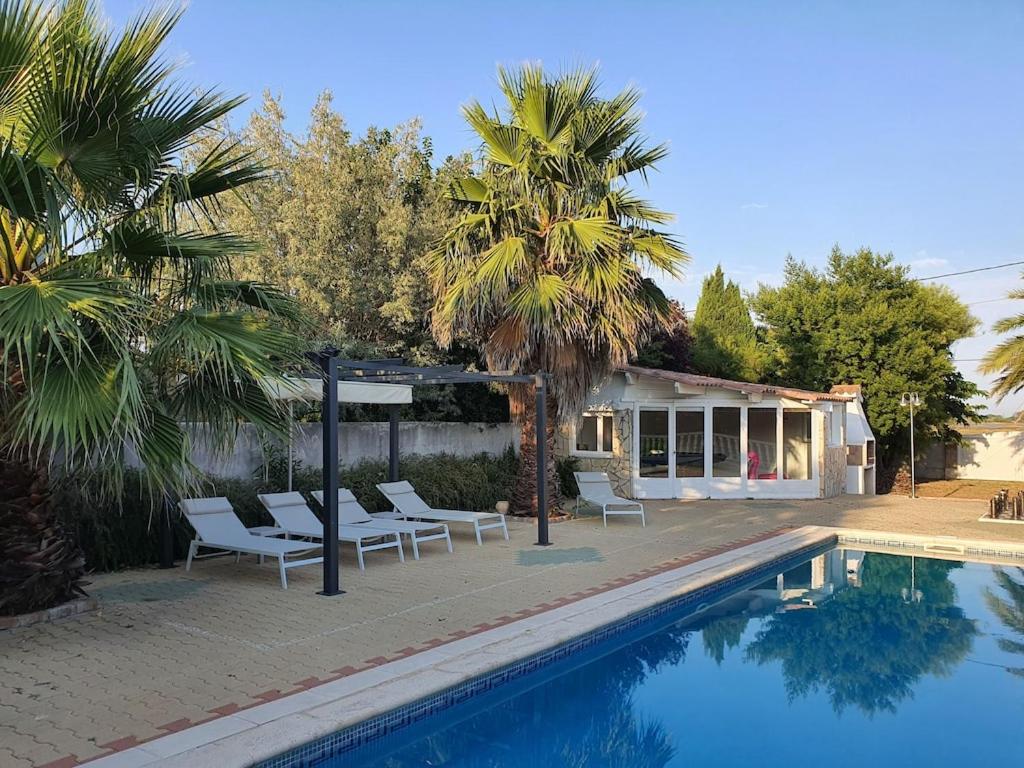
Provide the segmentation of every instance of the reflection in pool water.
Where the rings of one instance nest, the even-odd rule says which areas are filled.
[[[852,766],[1024,764],[1024,742],[1018,726],[1024,716],[1024,671],[1017,653],[1024,652],[1024,570],[837,550],[727,599],[695,617],[672,620],[570,660],[440,714],[357,751],[321,763],[346,768],[408,768],[424,766],[538,768],[660,768],[670,766]]]

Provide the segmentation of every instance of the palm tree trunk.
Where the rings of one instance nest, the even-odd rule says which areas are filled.
[[[82,551],[64,530],[52,502],[46,469],[32,463],[3,457],[0,461],[0,615],[13,615],[51,607],[85,594],[81,580],[84,573],[84,557]]]
[[[536,439],[536,406],[534,389],[530,386],[517,385],[510,388],[509,394],[510,410],[513,421],[518,422],[521,429],[520,458],[516,482],[511,501],[512,513],[537,516],[537,462]],[[547,398],[547,427],[546,431],[547,453],[547,505],[549,511],[557,506],[560,500],[554,453],[554,442],[557,414],[557,404],[549,390]]]

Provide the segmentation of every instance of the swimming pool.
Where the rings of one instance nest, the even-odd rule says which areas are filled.
[[[409,768],[414,766],[559,768],[706,766],[854,766],[1023,764],[1024,755],[1024,570],[835,548],[752,585],[699,612],[687,606],[612,637],[348,752],[308,763],[321,768]]]

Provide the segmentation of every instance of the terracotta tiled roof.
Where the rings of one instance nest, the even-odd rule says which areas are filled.
[[[823,392],[817,392],[795,388],[729,380],[714,377],[627,365],[619,369],[622,372],[651,377],[697,387],[709,387],[725,389],[747,394],[758,394],[785,397],[798,400],[848,402],[856,398],[856,393],[843,391]]]

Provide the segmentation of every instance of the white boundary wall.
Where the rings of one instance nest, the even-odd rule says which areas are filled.
[[[501,454],[512,444],[518,452],[520,430],[510,423],[404,422],[400,426],[400,450],[403,457],[414,455],[449,454],[459,456],[472,456],[480,453]],[[249,424],[240,429],[232,455],[217,454],[203,443],[203,425],[191,425],[188,429],[193,441],[193,460],[202,471],[218,477],[251,478],[264,467],[263,447],[255,429]],[[388,422],[342,422],[339,426],[339,447],[342,466],[351,466],[365,460],[387,460],[389,428]],[[307,467],[320,467],[322,460],[321,424],[317,423],[296,423],[293,429],[294,458]],[[133,455],[128,462],[129,466],[139,466]],[[282,444],[279,449],[283,452],[287,449]]]
[[[922,477],[933,479],[964,479],[1024,482],[1024,430],[1004,429],[982,433],[965,435],[963,446],[945,446],[936,443],[930,444],[920,462]]]

